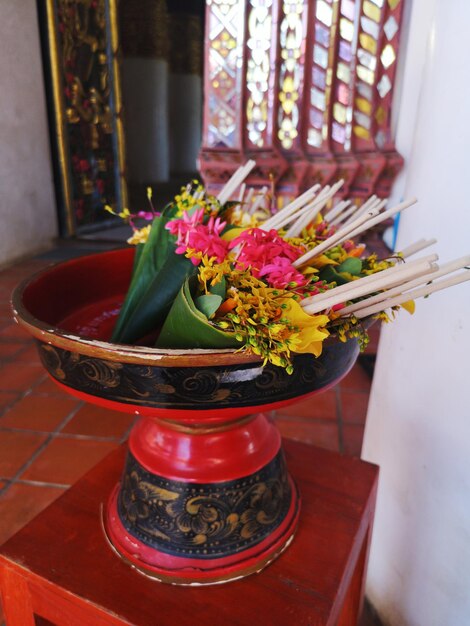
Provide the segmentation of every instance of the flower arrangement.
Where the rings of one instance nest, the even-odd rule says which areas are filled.
[[[111,340],[122,343],[155,342],[157,347],[187,349],[195,348],[240,349],[259,355],[263,360],[292,371],[291,353],[310,353],[319,357],[324,339],[334,334],[341,342],[355,336],[364,347],[368,340],[365,321],[373,317],[389,322],[400,307],[413,312],[415,299],[469,279],[470,273],[459,271],[470,264],[470,255],[438,267],[436,253],[410,261],[410,257],[436,242],[423,240],[385,259],[369,253],[357,239],[367,230],[416,203],[414,198],[385,211],[385,202],[373,196],[358,207],[346,199],[329,208],[343,181],[321,189],[317,184],[277,212],[272,212],[273,198],[265,187],[258,193],[247,189],[244,180],[256,163],[250,161],[235,173],[217,197],[209,195],[199,181],[192,181],[159,213],[152,205],[152,193],[148,191],[151,211],[132,214],[126,209],[118,215],[128,221],[135,232],[127,242],[137,245],[132,279]],[[140,228],[135,223],[136,217],[152,222]],[[451,277],[436,281],[451,272]]]

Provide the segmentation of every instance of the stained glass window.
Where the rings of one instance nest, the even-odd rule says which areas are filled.
[[[238,164],[250,157],[256,158],[255,184],[265,184],[274,178],[282,194],[283,185],[298,193],[312,181],[313,171],[322,183],[341,177],[348,179],[345,189],[361,196],[377,186],[385,194],[403,161],[394,148],[390,126],[392,95],[398,57],[401,14],[405,0],[207,0],[204,133],[201,166],[203,176],[214,179],[215,168],[220,174],[220,184]]]

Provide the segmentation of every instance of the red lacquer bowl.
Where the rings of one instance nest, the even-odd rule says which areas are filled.
[[[298,354],[294,359],[294,373],[290,376],[281,368],[263,364],[257,357],[230,350],[170,350],[113,344],[108,341],[130,280],[134,250],[124,249],[67,261],[47,269],[21,284],[13,295],[14,318],[35,337],[42,362],[53,380],[68,393],[92,403],[140,416],[130,434],[128,456],[123,476],[110,498],[105,516],[105,530],[112,546],[129,563],[157,579],[175,584],[209,584],[236,579],[262,569],[285,549],[293,537],[299,513],[299,496],[285,466],[279,433],[266,413],[334,385],[350,370],[358,355],[357,341],[327,341],[320,358]]]

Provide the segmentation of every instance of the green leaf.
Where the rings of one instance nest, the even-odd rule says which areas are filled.
[[[133,312],[127,319],[126,323],[121,327],[118,341],[125,343],[132,343],[158,328],[163,322],[184,280],[195,270],[195,266],[183,255],[178,255],[173,252],[168,257],[161,269],[154,277],[143,294]]]
[[[349,282],[348,280],[340,275],[333,266],[329,265],[323,268],[320,272],[319,276],[321,280],[325,281],[328,283],[334,282],[339,285]]]
[[[211,294],[205,294],[196,298],[194,301],[197,309],[202,313],[209,319],[212,318],[215,313],[220,306],[223,300],[222,296]]]
[[[210,293],[216,295],[220,296],[222,299],[225,298],[226,292],[226,281],[224,276],[222,276],[222,280],[215,284],[210,286],[209,289]]]
[[[345,272],[350,274],[354,276],[359,276],[362,270],[362,261],[358,258],[353,257],[349,257],[343,262],[339,266],[335,267],[338,272]]]
[[[126,341],[123,337],[123,330],[138,307],[148,288],[164,264],[168,256],[174,249],[175,238],[164,227],[170,219],[159,216],[154,219],[147,242],[143,244],[139,252],[135,251],[138,258],[134,262],[134,269],[130,285],[112,336],[112,341],[121,342]]]
[[[229,348],[240,347],[240,343],[235,339],[234,334],[218,329],[207,320],[206,316],[197,309],[192,298],[190,287],[191,279],[185,281],[178,294],[164,323],[156,345],[162,348]]]
[[[134,276],[139,263],[140,258],[145,244],[140,243],[142,244],[137,244],[135,247],[135,253],[133,263],[132,276]]]

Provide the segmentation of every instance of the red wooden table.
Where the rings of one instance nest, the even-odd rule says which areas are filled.
[[[124,448],[112,453],[74,486],[0,548],[0,584],[7,626],[35,626],[35,614],[55,624],[69,626],[130,624],[141,626],[249,625],[255,623],[265,626],[322,625],[354,626],[357,622],[362,604],[367,557],[376,496],[378,468],[371,464],[296,442],[285,441],[287,462],[302,494],[301,520],[294,542],[281,557],[261,573],[230,584],[202,588],[176,587],[156,582],[131,569],[114,554],[103,536],[100,519],[100,510],[123,468]]]

